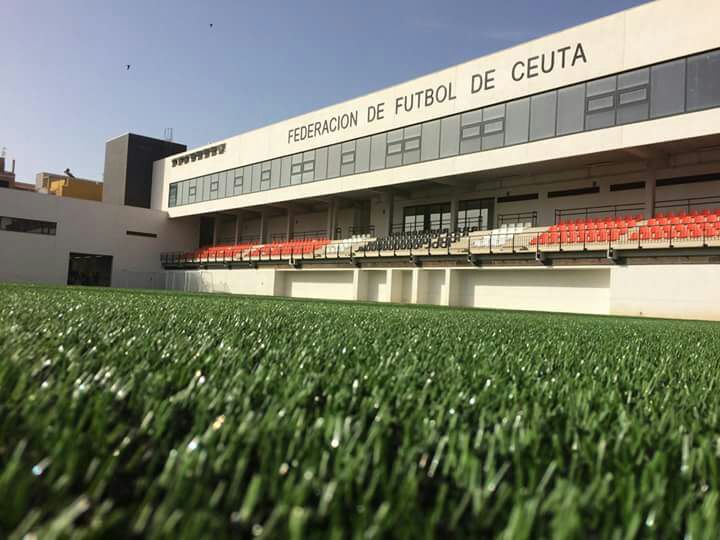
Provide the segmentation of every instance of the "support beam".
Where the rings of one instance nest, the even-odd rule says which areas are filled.
[[[646,219],[655,217],[656,193],[657,171],[654,167],[650,169],[645,185],[645,205],[644,214]]]
[[[334,238],[334,234],[337,222],[337,202],[333,199],[328,203],[327,222],[326,226],[327,234],[327,238],[333,240]]]
[[[259,239],[260,243],[266,243],[266,239],[268,226],[268,219],[267,212],[263,210],[261,213],[260,230]]]
[[[212,242],[213,246],[216,246],[217,244],[219,228],[220,215],[214,215],[212,219],[213,219],[213,238]]]
[[[242,214],[238,213],[235,216],[235,224],[234,243],[236,246],[239,242],[240,233],[241,227],[241,215]]]
[[[288,241],[293,238],[294,234],[295,214],[295,210],[293,206],[289,206],[287,210],[286,236],[286,238]]]

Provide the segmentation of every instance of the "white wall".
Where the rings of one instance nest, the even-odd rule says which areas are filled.
[[[113,256],[112,286],[158,288],[164,281],[160,259],[161,252],[187,250],[197,247],[198,235],[197,217],[171,221],[165,212],[61,197],[17,190],[4,189],[0,195],[0,216],[5,216],[57,222],[56,236],[0,231],[0,280],[66,284],[70,252]],[[157,238],[127,236],[127,230],[157,234]]]
[[[716,23],[720,18],[720,3],[715,0],[661,0],[621,12],[355,99],[224,140],[227,149],[224,154],[174,167],[170,158],[156,162],[154,170],[153,207],[167,209],[168,186],[172,182],[254,163],[430,120],[607,75],[715,48],[720,46]],[[169,209],[172,217],[256,205],[407,182],[430,177],[438,177],[587,153],[702,135],[716,130],[720,112],[706,111],[684,115],[682,120],[668,118],[580,134],[416,165],[305,184]],[[587,60],[516,82],[511,77],[513,65],[520,61],[569,46],[582,44]],[[359,122],[356,127],[296,143],[288,139],[289,130],[356,110]],[[453,86],[457,99],[395,114],[395,99],[444,84]],[[471,83],[475,75],[484,74],[494,69],[495,86],[473,93]],[[386,104],[385,119],[368,123],[367,109],[381,102]]]
[[[690,319],[720,320],[720,265],[702,264],[636,265],[631,266],[532,268],[405,269],[253,270],[247,269],[225,270],[193,270],[168,272],[167,288],[176,290],[271,295],[304,298],[411,303],[483,308],[579,313],[589,314],[645,316]]]

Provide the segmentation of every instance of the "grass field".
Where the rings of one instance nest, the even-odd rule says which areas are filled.
[[[720,533],[720,324],[628,319],[122,291],[32,287],[0,285],[0,537],[163,537],[370,538],[487,537],[629,538],[654,537],[717,538]]]

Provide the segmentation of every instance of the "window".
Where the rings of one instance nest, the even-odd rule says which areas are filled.
[[[442,203],[438,204],[407,207],[403,209],[403,230],[407,232],[412,231],[428,231],[448,229],[451,227],[451,220],[450,203]]]
[[[177,188],[178,188],[177,184],[171,184],[169,190],[169,206],[174,208],[177,204]]]
[[[460,201],[458,206],[457,223],[457,227],[461,229],[466,228],[476,228],[479,230],[484,230],[488,228],[490,221],[490,215],[493,203],[493,199],[478,199],[470,200]]]
[[[0,216],[0,231],[49,235],[56,236],[57,223],[53,222],[4,216]]]
[[[692,111],[699,110],[720,105],[720,51],[709,52],[688,58],[687,63],[687,110]]]

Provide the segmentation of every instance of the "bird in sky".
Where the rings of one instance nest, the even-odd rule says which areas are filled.
[[[209,26],[211,28],[213,28],[213,23],[210,23]]]
[[[132,65],[128,64],[126,66],[126,70],[129,70],[131,66]]]

